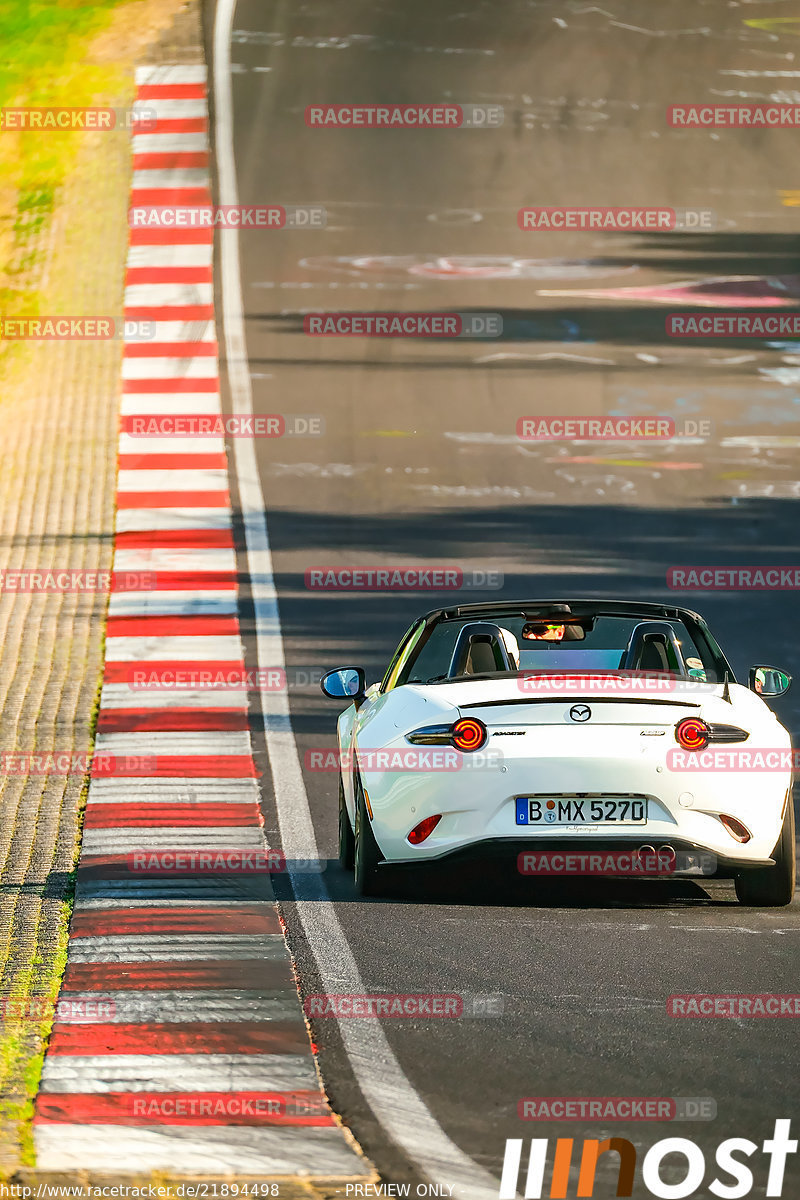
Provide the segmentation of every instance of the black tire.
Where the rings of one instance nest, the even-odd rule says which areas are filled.
[[[381,894],[380,874],[378,865],[383,859],[372,832],[360,780],[356,774],[354,778],[355,796],[354,867],[354,880],[357,893],[362,896],[376,896]]]
[[[339,861],[342,868],[349,871],[353,870],[354,862],[355,839],[346,806],[342,778],[340,773],[339,780],[339,806],[338,825],[339,847]]]
[[[756,907],[782,907],[790,904],[794,895],[796,875],[795,834],[794,806],[790,795],[780,835],[772,855],[776,866],[742,872],[735,880],[736,895],[741,904]]]

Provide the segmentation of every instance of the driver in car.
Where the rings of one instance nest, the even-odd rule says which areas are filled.
[[[528,623],[523,626],[522,633],[523,640],[535,640],[551,642],[561,642],[564,638],[567,627],[563,624],[535,623]]]

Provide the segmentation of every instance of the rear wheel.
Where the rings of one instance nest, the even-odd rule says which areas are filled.
[[[338,821],[339,859],[340,865],[347,870],[352,870],[354,865],[354,856],[355,840],[345,801],[343,781],[340,773],[339,780],[339,806]]]
[[[794,895],[796,870],[795,845],[795,827],[793,802],[790,795],[780,835],[772,856],[776,862],[774,866],[743,872],[734,880],[737,898],[742,904],[755,907],[778,907],[790,904]]]
[[[380,894],[379,867],[382,857],[372,831],[366,808],[365,799],[360,780],[356,774],[354,778],[355,796],[354,867],[354,881],[358,894],[364,896],[375,896]]]

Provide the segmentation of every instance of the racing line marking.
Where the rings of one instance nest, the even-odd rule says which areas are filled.
[[[38,1168],[197,1174],[307,1175],[366,1180],[375,1176],[337,1124],[320,1091],[311,1047],[267,873],[138,870],[130,856],[140,852],[241,852],[236,862],[266,847],[249,731],[247,691],[158,690],[132,686],[130,671],[137,665],[245,671],[224,440],[132,437],[129,418],[136,413],[221,412],[213,309],[212,230],[131,230],[125,298],[125,317],[157,322],[154,341],[125,343],[123,364],[115,570],[157,572],[156,589],[111,594],[96,752],[115,756],[113,773],[90,783],[66,969],[36,1105],[34,1131]],[[136,105],[156,109],[156,132],[134,135],[133,204],[210,204],[205,66],[140,67]]]

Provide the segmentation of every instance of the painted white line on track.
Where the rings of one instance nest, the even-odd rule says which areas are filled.
[[[155,588],[151,590],[112,592],[109,605],[109,616],[143,615],[237,615],[239,610],[235,589],[204,590],[200,593],[187,590],[163,590]],[[221,510],[187,510],[200,512],[203,527],[217,527],[211,517],[219,511],[222,519],[220,527],[229,528],[230,514]],[[152,511],[156,513],[175,511],[167,509],[163,510],[132,509],[123,511],[135,514]],[[169,528],[181,527],[177,525]]]
[[[127,357],[123,359],[122,370],[122,378],[126,380],[155,379],[218,378],[218,368],[216,358],[212,355],[196,355],[189,357]]]
[[[136,67],[135,72],[135,81],[138,86],[152,86],[181,85],[190,83],[205,84],[208,73],[206,63],[197,64],[148,64]]]
[[[120,410],[123,417],[141,415],[150,415],[161,416],[177,414],[204,415],[218,415],[221,411],[220,397],[218,393],[193,394],[189,393],[176,393],[167,400],[154,400],[149,393],[129,393],[123,397]],[[172,452],[182,445],[183,437],[181,441],[173,440],[171,447]],[[149,445],[149,437],[146,443],[139,437],[139,450]],[[186,453],[189,451],[179,449],[178,452]]]
[[[133,110],[140,122],[149,120],[154,113],[157,120],[194,119],[204,119],[208,116],[205,99],[170,99],[157,97],[134,100]]]
[[[214,391],[194,392],[155,392],[125,393],[121,400],[121,415],[135,414],[139,412],[159,414],[186,411],[204,411],[197,405],[206,404],[210,405],[209,411],[220,412],[220,397],[218,389]]]
[[[147,244],[130,245],[128,259],[128,267],[169,266],[184,267],[188,266],[209,267],[213,264],[213,245],[210,241],[206,243]],[[178,336],[166,337],[160,331],[160,327],[171,323],[160,322],[157,327],[159,331],[156,335],[156,340],[184,340]],[[213,341],[213,322],[208,321],[209,338]]]
[[[217,508],[170,508],[156,509],[142,508],[120,509],[117,514],[117,532],[143,532],[155,530],[168,530],[172,531],[206,529],[229,529],[233,526],[230,511],[226,506]],[[203,611],[199,608],[191,609],[191,600],[202,601],[203,596],[195,597],[190,596],[184,603],[186,611]],[[140,607],[129,606],[128,612],[145,611],[140,599]],[[110,615],[119,615],[122,608],[118,605],[110,609]],[[117,597],[130,599],[130,594],[113,593],[112,600]],[[231,605],[230,611],[237,612],[237,605]]]
[[[148,321],[145,329],[133,329],[134,333],[147,334],[147,337],[141,336],[138,342],[132,337],[127,344],[129,354],[134,346],[143,344],[147,346],[168,343],[194,342],[205,347],[209,343],[216,343],[216,333],[214,321],[206,318],[193,319],[179,319],[173,320],[163,319]],[[189,247],[185,249],[207,250],[207,247]],[[165,249],[169,247],[156,247],[148,249]]]
[[[216,636],[159,637],[155,636],[108,637],[106,644],[106,662],[145,662],[159,661],[175,663],[211,661],[242,662],[242,644],[238,635],[220,635]]]
[[[69,1007],[65,1006],[69,1024],[118,1023],[166,1023],[256,1021],[260,1022],[298,1020],[297,998],[285,991],[209,990],[202,989],[130,992],[110,990],[69,994]],[[93,1017],[82,1017],[81,1008],[84,1004]]]
[[[150,708],[163,709],[166,713],[170,708],[195,709],[204,707],[247,710],[247,692],[242,689],[212,688],[166,687],[153,685],[151,690],[147,690],[148,682],[145,678],[137,688],[126,684],[105,684],[102,691],[101,703],[103,710]]]
[[[133,795],[137,803],[149,800],[155,802],[170,803],[181,797],[199,802],[204,800],[216,802],[227,799],[241,803],[252,801],[258,802],[259,794],[256,780],[248,778],[235,779],[168,777],[159,777],[146,780],[146,788]],[[107,779],[92,779],[90,787],[90,799],[108,798],[109,802],[117,803],[131,797],[131,780]]]
[[[237,1175],[295,1175],[301,1162],[307,1174],[314,1176],[351,1178],[364,1182],[363,1160],[358,1159],[338,1128],[294,1128],[283,1126],[273,1128],[164,1126],[153,1128],[121,1127],[117,1125],[52,1125],[37,1126],[37,1165],[41,1170],[85,1169],[88,1162],[94,1171],[119,1172],[121,1160],[135,1165],[137,1172],[162,1171],[171,1163],[173,1171],[183,1169],[194,1175],[230,1175],[234,1163]]]
[[[70,943],[69,960],[70,964],[81,963],[120,962],[127,963],[150,961],[158,963],[200,960],[282,960],[285,954],[285,945],[282,934],[234,935],[229,934],[181,935],[147,935],[125,934],[74,938]]]
[[[231,850],[264,851],[263,828],[254,822],[248,826],[137,826],[129,828],[100,829],[90,828],[85,830],[83,846],[85,855],[132,855],[139,851],[144,851],[157,855],[169,851],[203,851],[210,852]],[[149,869],[146,863],[141,873],[158,878],[158,871]],[[264,875],[263,868],[244,873]],[[186,873],[201,874],[200,867]],[[139,803],[134,797],[129,797],[129,803]]]
[[[195,189],[207,187],[208,173],[205,167],[182,167],[168,168],[134,169],[132,180],[132,190],[137,190],[154,188],[158,189],[191,188]],[[159,116],[159,106],[170,104],[188,103],[184,101],[169,101],[159,100],[153,103]],[[203,101],[189,103],[205,104]]]
[[[453,1185],[470,1200],[496,1200],[500,1183],[459,1148],[445,1133],[404,1073],[378,1020],[340,1020],[337,1025],[357,1083],[384,1132],[433,1183]],[[284,667],[285,660],[263,496],[253,442],[234,438],[234,466],[238,482],[256,619],[256,644],[258,663]],[[318,850],[286,693],[260,691],[266,741],[275,790],[283,851],[288,858],[317,858]],[[293,876],[298,915],[317,966],[324,993],[366,993],[353,955],[321,876]],[[252,394],[244,330],[238,231],[226,228],[220,234],[222,314],[228,376],[234,413],[253,415]],[[238,204],[230,46],[236,0],[217,0],[214,30],[214,86],[217,166],[220,204]]]
[[[101,1094],[118,1091],[174,1092],[178,1083],[180,1091],[228,1091],[317,1089],[318,1085],[310,1049],[308,1055],[196,1054],[175,1054],[51,1055],[46,1058],[42,1076],[42,1091],[49,1094],[70,1092],[76,1090],[89,1094]]]
[[[167,434],[161,437],[147,434],[128,434],[124,433],[119,435],[119,454],[182,454],[186,455],[224,453],[224,438],[216,435],[196,436]]]
[[[248,754],[251,748],[249,735],[246,731],[224,730],[204,730],[200,731],[156,731],[99,733],[96,739],[95,754],[132,755],[151,753],[157,755],[205,754],[212,755]]]
[[[198,468],[187,466],[187,468],[161,469],[121,469],[118,474],[118,492],[123,492],[228,491],[228,473],[226,468]]]
[[[156,683],[145,677],[140,679],[136,688],[126,683],[104,683],[101,701],[102,707],[110,709],[127,708],[236,708],[247,709],[247,692],[243,686],[236,688],[213,688],[201,685],[201,680],[197,677],[190,681],[197,686],[175,686],[173,680],[164,680],[159,677]],[[180,614],[179,610],[164,608],[162,612]]]
[[[136,794],[132,797],[129,789],[127,795],[127,800],[119,795],[109,795],[98,793],[90,795],[88,803],[90,807],[109,805],[117,806],[121,803],[134,802],[139,806],[149,804],[185,804],[187,808],[198,803],[198,796],[175,790],[156,792],[149,781],[146,794]],[[221,785],[231,780],[214,781],[214,794],[207,799],[215,804],[228,803],[237,805],[251,800],[258,801],[258,796],[250,797],[221,790]]]
[[[233,550],[223,547],[182,548],[178,547],[118,548],[115,557],[115,568],[116,572],[133,571],[180,571],[188,573],[235,571],[235,554]]]
[[[167,455],[172,454],[194,455],[203,454],[224,454],[224,438],[215,435],[201,436],[175,435],[153,436],[146,434],[119,434],[119,453],[124,455],[153,454]]]
[[[164,282],[147,284],[130,284],[125,288],[124,299],[124,307],[160,308],[164,306],[209,305],[213,304],[213,283],[190,283]],[[176,318],[181,314],[174,314]]]
[[[133,135],[133,150],[134,154],[158,152],[162,153],[171,152],[187,152],[191,153],[208,152],[209,148],[208,136],[203,132],[199,131],[190,133],[185,132],[169,133],[147,133],[143,132]]]

